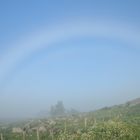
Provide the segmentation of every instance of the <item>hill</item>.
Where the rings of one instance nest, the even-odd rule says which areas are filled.
[[[1,139],[8,140],[22,140],[20,139],[29,140],[36,140],[34,139],[41,140],[47,139],[50,140],[94,140],[140,140],[140,105],[140,99],[138,98],[136,99],[128,102],[124,104],[112,106],[113,107],[105,107],[96,111],[94,111],[86,113],[79,113],[60,116],[41,118],[32,119],[19,122],[18,121],[10,124],[5,124],[7,125],[1,124],[0,127]]]
[[[130,123],[135,123],[140,124],[140,98],[138,98],[133,100],[132,100],[120,105],[116,105],[111,107],[105,107],[100,109],[93,112],[91,112],[89,113],[93,115],[99,120],[108,120],[114,118],[119,118]]]

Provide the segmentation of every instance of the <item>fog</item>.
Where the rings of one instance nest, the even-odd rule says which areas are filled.
[[[13,118],[23,118],[36,117],[44,112],[48,113],[51,106],[56,104],[59,101],[63,101],[64,107],[68,110],[73,108],[81,112],[92,111],[106,106],[110,106],[124,103],[130,100],[140,97],[140,25],[139,10],[136,3],[131,4],[131,2],[119,4],[119,0],[115,5],[112,3],[85,2],[77,1],[60,2],[56,1],[53,3],[47,1],[41,2],[25,2],[18,2],[10,3],[1,2],[1,13],[0,15],[2,22],[0,37],[0,119]],[[130,16],[130,7],[133,9]],[[126,6],[125,12],[123,6]],[[108,9],[105,13],[104,9]],[[117,14],[118,8],[120,10]]]

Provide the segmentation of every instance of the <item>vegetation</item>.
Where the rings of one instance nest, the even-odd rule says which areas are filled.
[[[55,106],[51,106],[51,108],[50,112],[51,116],[60,116],[65,114],[65,109],[62,101],[58,101],[56,105]]]
[[[106,107],[99,110],[93,112],[83,113],[75,113],[70,115],[64,114],[64,107],[62,102],[58,102],[54,108],[57,113],[54,115],[53,113],[53,117],[41,119],[27,120],[29,121],[23,122],[14,123],[7,125],[1,124],[1,140],[140,140],[140,107],[140,103],[134,104],[129,103],[121,105],[110,107]]]

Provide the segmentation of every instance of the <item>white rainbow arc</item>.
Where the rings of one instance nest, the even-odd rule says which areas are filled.
[[[136,47],[140,47],[140,31],[136,30],[130,28],[124,24],[115,23],[111,22],[106,22],[98,21],[100,22],[82,20],[84,21],[72,22],[64,22],[63,24],[59,25],[56,27],[51,27],[51,29],[45,29],[35,33],[34,34],[27,37],[19,42],[12,45],[11,49],[7,50],[7,51],[0,59],[0,67],[1,65],[0,74],[0,79],[3,79],[11,69],[15,67],[22,60],[39,49],[43,49],[43,47],[47,47],[53,44],[53,43],[62,42],[69,39],[79,37],[89,36],[90,37],[103,37],[111,39],[116,39],[131,44]]]

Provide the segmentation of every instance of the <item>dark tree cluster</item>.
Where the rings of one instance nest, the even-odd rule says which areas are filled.
[[[56,105],[51,106],[50,112],[51,116],[63,116],[65,113],[65,109],[62,101],[58,101]]]

